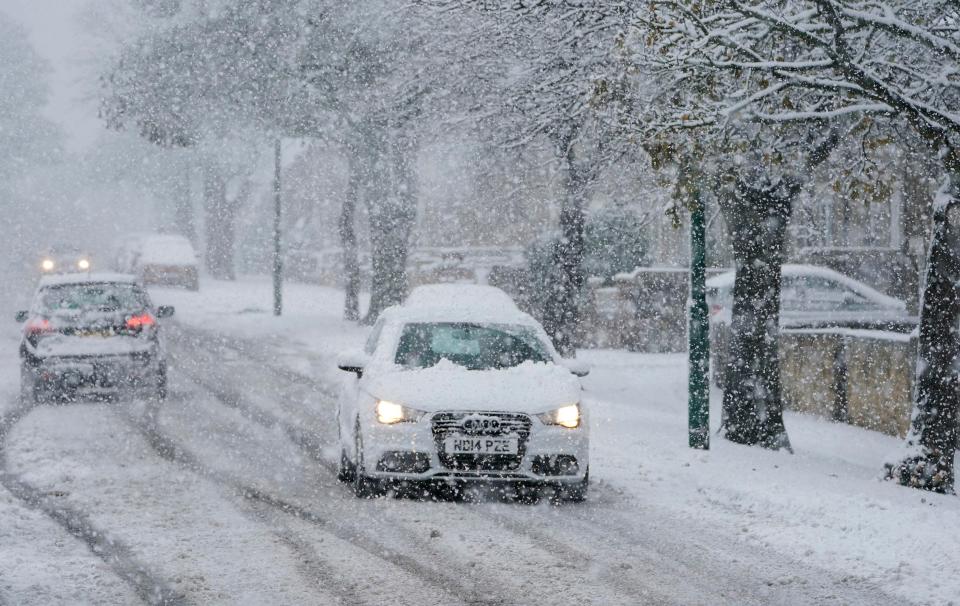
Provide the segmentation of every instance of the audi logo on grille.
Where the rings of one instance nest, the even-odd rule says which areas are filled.
[[[495,417],[476,415],[467,416],[461,423],[464,432],[470,434],[495,434],[501,432],[501,420]]]

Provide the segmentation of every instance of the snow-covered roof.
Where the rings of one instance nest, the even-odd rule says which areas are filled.
[[[73,284],[102,283],[120,282],[121,283],[137,283],[137,277],[129,274],[100,272],[94,273],[77,273],[60,274],[43,276],[40,280],[39,287],[54,286]]]
[[[469,284],[429,284],[414,288],[402,306],[406,308],[450,308],[492,311],[502,310],[515,312],[519,310],[510,296],[500,289],[492,286]]]
[[[180,235],[172,234],[159,234],[142,237],[139,242],[141,254],[139,264],[193,265],[197,263],[196,252],[188,239]]]
[[[521,311],[505,292],[495,287],[470,284],[434,284],[417,287],[412,291],[403,305],[390,308],[384,312],[388,319],[404,322],[444,321],[455,322],[490,322],[539,326],[535,319]]]
[[[783,264],[782,269],[782,277],[817,277],[835,281],[881,306],[900,309],[906,309],[906,304],[902,300],[886,295],[880,292],[864,283],[828,268],[820,266],[801,264]],[[735,271],[729,271],[710,278],[706,282],[706,286],[712,288],[732,288],[735,277]]]

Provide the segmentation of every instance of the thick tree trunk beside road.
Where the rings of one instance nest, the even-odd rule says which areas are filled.
[[[555,247],[548,282],[549,291],[543,313],[543,326],[552,339],[557,350],[564,356],[574,356],[576,346],[575,335],[579,319],[579,305],[581,293],[585,279],[583,269],[584,247],[585,205],[586,189],[590,179],[589,169],[578,165],[572,146],[568,146],[565,157],[567,168],[566,190],[560,214],[560,238]]]
[[[204,185],[205,231],[206,235],[205,262],[207,269],[211,276],[217,279],[232,280],[236,278],[233,265],[234,257],[234,232],[235,206],[226,196],[226,179],[219,168],[208,164],[204,171]]]
[[[359,295],[360,283],[358,249],[356,229],[356,212],[363,176],[359,160],[351,155],[349,162],[349,174],[346,194],[343,201],[338,227],[342,250],[342,264],[344,275],[345,300],[344,305],[344,319],[351,321],[359,320],[360,316],[359,305]]]
[[[377,139],[378,152],[365,197],[368,206],[371,254],[371,300],[363,323],[372,324],[383,310],[390,306],[402,303],[408,287],[406,268],[410,237],[415,220],[417,207],[415,162],[416,148],[413,142],[402,136],[392,136],[387,132],[379,132],[373,138]]]
[[[763,189],[739,182],[735,192],[722,200],[722,207],[730,232],[736,265],[736,276],[734,285],[730,350],[724,371],[726,388],[723,396],[722,435],[731,441],[777,449],[791,448],[784,424],[778,349],[781,276],[786,230],[793,202],[800,189],[797,184],[780,182]]]
[[[957,372],[960,361],[960,335],[957,330],[960,319],[960,294],[957,289],[960,278],[960,225],[952,225],[948,217],[960,209],[960,201],[948,184],[941,191],[934,205],[933,236],[928,258],[926,279],[921,299],[920,334],[914,404],[910,431],[906,440],[907,454],[902,460],[887,465],[887,477],[909,486],[944,493],[954,493],[954,462],[957,446],[958,391],[960,387]]]

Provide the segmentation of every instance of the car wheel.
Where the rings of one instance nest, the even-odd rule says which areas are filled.
[[[581,482],[561,485],[557,491],[556,500],[563,502],[583,502],[587,496],[589,485],[589,469]]]
[[[36,403],[42,401],[42,396],[38,382],[25,363],[22,363],[20,377],[20,393],[21,401],[25,403],[28,402]]]
[[[353,464],[348,459],[345,451],[341,448],[340,464],[339,462],[337,477],[338,481],[345,483],[349,483],[353,482],[356,474],[356,470]]]
[[[369,499],[378,496],[383,492],[379,481],[365,475],[364,457],[360,429],[358,423],[355,433],[355,468],[353,480],[353,486],[355,495],[359,498]]]
[[[166,399],[167,395],[168,395],[166,365],[161,365],[158,373],[156,389],[156,398],[161,401]]]

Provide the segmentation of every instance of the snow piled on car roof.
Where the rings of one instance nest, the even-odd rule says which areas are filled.
[[[491,286],[468,284],[431,284],[414,288],[403,305],[390,308],[387,312],[391,318],[408,320],[487,321],[505,322],[521,324],[537,324],[534,319],[520,310],[511,298],[504,291]]]
[[[129,274],[99,272],[97,273],[76,273],[60,274],[44,276],[40,279],[39,287],[75,284],[98,283],[137,283],[137,277]]]
[[[182,236],[173,234],[156,234],[143,237],[140,241],[141,256],[139,262],[140,264],[195,265],[198,261],[193,247],[188,239]]]
[[[802,264],[783,264],[782,269],[782,277],[817,277],[835,281],[865,297],[881,306],[899,309],[907,309],[904,301],[884,294],[866,284],[826,267]],[[706,286],[712,288],[732,288],[734,283],[735,271],[729,271],[710,278],[706,282]]]

